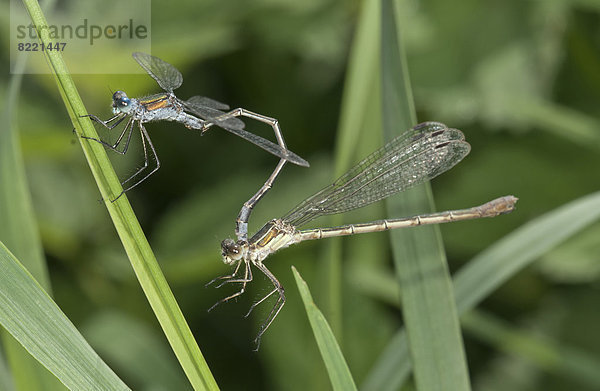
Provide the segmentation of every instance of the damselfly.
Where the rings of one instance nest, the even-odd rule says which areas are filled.
[[[335,227],[303,230],[298,228],[318,217],[357,209],[383,199],[429,180],[450,169],[463,159],[470,152],[470,145],[465,141],[462,132],[437,122],[427,122],[418,125],[388,143],[367,157],[333,183],[302,202],[280,219],[272,219],[248,240],[225,239],[221,244],[223,263],[235,266],[233,273],[211,281],[223,280],[217,287],[230,283],[238,283],[242,285],[239,291],[217,302],[211,309],[244,293],[246,286],[252,279],[252,265],[267,276],[273,285],[273,289],[264,297],[252,305],[248,314],[258,305],[273,295],[277,295],[276,303],[261,327],[256,338],[257,347],[263,334],[271,324],[285,303],[284,287],[262,262],[270,255],[280,249],[303,241],[430,224],[435,224],[487,217],[492,217],[511,212],[518,199],[513,196],[502,197],[473,208],[449,211]]]
[[[129,147],[134,128],[138,129],[141,137],[145,163],[132,175],[122,182],[124,189],[115,199],[120,197],[123,193],[137,186],[160,168],[160,162],[154,146],[144,125],[144,123],[163,120],[178,122],[190,129],[200,130],[202,134],[215,125],[228,131],[262,148],[272,154],[282,159],[263,187],[246,203],[239,217],[236,231],[241,239],[245,238],[246,228],[245,224],[254,205],[269,189],[286,161],[302,166],[309,167],[308,162],[287,149],[278,121],[275,119],[240,108],[229,111],[229,106],[209,98],[200,96],[194,96],[187,100],[182,100],[176,97],[173,91],[182,85],[183,79],[182,74],[172,65],[158,58],[145,53],[135,52],[132,58],[152,77],[165,92],[140,98],[129,98],[125,92],[119,90],[113,94],[112,108],[114,116],[105,121],[94,115],[86,115],[91,119],[109,129],[113,129],[127,119],[124,127],[114,144],[97,139],[92,139],[121,154],[125,154]],[[251,118],[267,124],[273,128],[278,145],[244,130],[244,122],[239,119],[240,116]],[[150,150],[155,163],[154,167],[148,170],[150,166],[148,149]]]

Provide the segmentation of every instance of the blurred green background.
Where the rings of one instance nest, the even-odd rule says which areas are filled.
[[[457,270],[473,256],[524,223],[563,204],[597,190],[600,142],[598,107],[600,100],[600,1],[448,1],[444,0],[404,1],[402,27],[419,121],[435,120],[463,130],[473,150],[460,165],[432,182],[438,210],[469,207],[509,193],[520,197],[516,213],[491,220],[458,223],[441,227],[451,270]],[[216,127],[203,136],[179,125],[161,122],[147,125],[163,167],[147,181],[127,194],[211,369],[222,389],[328,389],[329,383],[293,281],[289,266],[296,265],[320,300],[324,291],[318,262],[327,256],[327,246],[318,242],[302,244],[273,255],[266,263],[287,289],[288,303],[264,338],[259,353],[252,352],[252,341],[269,305],[243,318],[250,305],[269,291],[269,283],[260,275],[238,301],[207,311],[212,304],[233,290],[204,288],[212,278],[230,272],[220,261],[220,240],[232,236],[238,209],[267,178],[278,159]],[[177,94],[181,99],[200,94],[279,119],[288,147],[312,163],[309,169],[289,165],[251,217],[251,233],[333,179],[333,155],[348,57],[361,5],[361,1],[192,0],[173,3],[152,1],[152,53],[179,68],[185,79]],[[51,75],[25,75],[16,114],[28,182],[47,260],[55,300],[112,368],[134,389],[171,390],[189,387],[140,289],[91,176]],[[510,280],[480,307],[512,331],[592,357],[600,355],[600,303],[600,224],[593,225],[561,245]],[[372,273],[393,275],[386,233],[345,239],[342,346],[357,385],[361,383],[389,339],[402,324],[401,311],[382,299],[365,280]],[[531,390],[595,389],[582,380],[541,364],[526,353],[511,353],[503,343],[467,329],[464,334],[473,387],[482,390],[526,389]],[[73,75],[88,110],[104,119],[110,117],[110,90],[122,89],[133,97],[160,91],[153,80],[145,75]],[[123,179],[143,161],[137,138],[127,156],[110,156]],[[387,217],[382,204],[344,218],[347,223]],[[8,37],[3,36],[1,93],[5,96],[9,77]],[[371,134],[367,125],[361,137],[367,153],[382,142],[375,123]],[[80,61],[133,62],[132,57],[99,52],[93,59],[81,56]],[[247,129],[273,140],[271,128],[245,120]],[[2,23],[8,29],[8,16],[2,16]],[[100,133],[109,140],[118,134]],[[357,151],[353,162],[366,155]],[[69,0],[57,4],[68,9]]]

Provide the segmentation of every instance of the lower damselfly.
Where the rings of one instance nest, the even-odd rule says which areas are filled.
[[[330,185],[303,201],[281,218],[268,221],[250,240],[238,240],[226,239],[221,243],[223,263],[235,266],[232,274],[216,278],[210,282],[221,281],[217,287],[230,283],[241,283],[240,290],[216,303],[209,310],[244,293],[247,284],[252,281],[252,265],[262,272],[273,284],[273,289],[264,297],[252,305],[248,314],[258,305],[273,295],[277,295],[276,303],[261,326],[255,341],[258,348],[262,336],[279,313],[285,302],[284,288],[278,280],[267,268],[263,262],[269,255],[281,249],[303,241],[372,232],[430,224],[436,224],[488,217],[493,217],[513,211],[518,198],[510,195],[498,198],[479,206],[466,209],[456,210],[333,227],[302,230],[298,228],[319,217],[350,211],[383,199],[429,180],[450,169],[463,159],[470,152],[470,146],[465,140],[462,132],[437,122],[427,122],[418,125],[391,141],[367,157]]]

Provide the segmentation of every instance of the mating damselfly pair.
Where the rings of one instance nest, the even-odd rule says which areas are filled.
[[[302,202],[281,218],[269,221],[251,238],[247,238],[247,225],[252,209],[271,187],[287,161],[303,166],[308,166],[307,162],[287,149],[277,120],[239,108],[226,112],[228,106],[208,98],[198,96],[182,101],[172,92],[182,84],[182,74],[171,65],[153,56],[134,52],[133,57],[159,85],[166,92],[137,99],[130,98],[120,90],[113,94],[113,117],[104,121],[93,115],[87,116],[111,130],[128,119],[115,144],[93,139],[122,154],[126,153],[135,126],[141,135],[145,161],[144,166],[122,183],[131,183],[123,192],[136,186],[157,170],[160,165],[156,152],[143,123],[161,120],[180,122],[189,128],[204,132],[213,126],[218,126],[255,144],[281,159],[265,183],[251,199],[244,203],[236,221],[236,240],[226,239],[221,243],[222,261],[235,267],[230,275],[219,277],[210,282],[221,281],[217,288],[230,283],[240,284],[239,290],[216,303],[210,310],[218,305],[240,296],[245,292],[247,284],[253,280],[252,267],[256,268],[272,282],[273,290],[251,306],[250,311],[275,294],[275,304],[260,329],[255,341],[258,348],[262,336],[276,317],[285,303],[284,287],[262,262],[272,253],[296,243],[308,240],[381,231],[392,229],[496,216],[512,212],[518,199],[513,196],[500,197],[477,207],[334,227],[299,230],[300,227],[321,216],[345,212],[360,208],[432,179],[456,165],[470,152],[470,146],[465,140],[462,132],[437,122],[427,122],[417,125],[389,142],[368,156],[333,183]],[[278,145],[246,131],[240,116],[251,118],[272,125]],[[148,148],[157,164],[148,173],[144,172],[149,166]]]

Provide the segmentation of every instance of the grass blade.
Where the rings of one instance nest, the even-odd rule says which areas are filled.
[[[16,390],[13,384],[12,377],[10,373],[6,364],[4,356],[0,352],[0,389],[9,391]]]
[[[7,95],[0,119],[0,206],[0,240],[12,248],[16,255],[23,261],[26,268],[47,291],[51,292],[50,284],[39,233],[34,214],[30,191],[28,187],[18,134],[16,117],[22,77],[21,71],[25,68],[26,60],[25,56],[19,55],[15,67],[15,74],[11,77]],[[3,330],[1,333],[7,360],[11,370],[14,386],[19,389],[65,390],[64,386],[38,362],[15,340]]]
[[[582,385],[586,385],[593,389],[600,389],[600,377],[597,370],[600,366],[600,360],[594,355],[569,346],[549,338],[544,338],[530,331],[521,330],[490,314],[475,310],[467,313],[463,316],[461,322],[465,330],[479,339],[497,349],[513,356],[523,357],[541,369],[549,372],[567,377]]]
[[[333,389],[336,390],[357,390],[349,369],[334,335],[322,312],[318,309],[313,300],[307,284],[302,278],[296,268],[292,267],[295,279],[300,293],[316,340],[322,357],[325,363]]]
[[[527,223],[478,255],[457,273],[454,279],[457,307],[461,314],[472,309],[502,284],[542,255],[600,218],[600,191],[573,201]],[[407,340],[403,329],[393,339],[371,370],[361,389],[366,390],[394,390],[399,388],[406,380],[410,372],[411,362],[406,350]]]
[[[72,390],[125,390],[129,389],[100,358],[93,350],[65,315],[37,282],[4,245],[0,243],[0,281],[0,323],[11,335],[23,345],[25,349],[49,370],[66,386]]]
[[[335,152],[334,179],[346,171],[352,163],[360,143],[360,137],[369,113],[369,99],[378,76],[377,61],[378,46],[374,43],[378,41],[378,22],[379,0],[367,0],[362,3],[357,29],[352,45],[344,87]],[[322,260],[319,264],[319,284],[316,296],[334,331],[341,344],[342,332],[342,300],[341,296],[342,286],[342,252],[341,245],[342,241],[336,238],[328,243]],[[331,226],[342,225],[343,216],[332,216],[329,221]]]
[[[86,321],[85,325],[81,327],[82,332],[90,343],[96,348],[97,352],[115,367],[119,369],[119,373],[132,384],[138,385],[139,389],[175,390],[182,391],[192,390],[189,383],[176,363],[172,358],[172,352],[163,342],[162,335],[158,334],[153,328],[131,315],[119,311],[109,310],[97,314]]]
[[[402,293],[403,313],[409,337],[409,347],[414,366],[415,381],[419,390],[470,390],[470,384],[460,328],[451,281],[442,244],[441,234],[438,226],[423,226],[407,230],[397,230],[390,233],[397,277]],[[416,117],[406,62],[397,24],[399,4],[390,0],[383,0],[382,5],[382,35],[381,50],[383,119],[385,139],[389,140],[398,135],[398,129],[408,129],[416,123]],[[389,216],[406,216],[418,211],[433,211],[432,192],[427,184],[387,199]]]
[[[586,227],[600,219],[600,192],[596,192],[568,203],[529,222],[516,230],[488,249],[471,260],[467,265],[457,272],[455,277],[456,295],[460,314],[473,308],[503,283],[534,260]]]
[[[105,203],[141,286],[161,326],[189,380],[195,389],[217,389],[216,383],[206,363],[160,268],[126,196],[122,196],[115,202]],[[46,58],[54,76],[65,105],[78,134],[94,138],[98,137],[89,119],[80,117],[87,114],[85,109],[60,53],[56,51],[45,51]],[[80,139],[84,153],[101,192],[103,199],[107,200],[114,199],[121,191],[121,186],[103,147],[97,143]],[[44,43],[49,42],[47,23],[37,2],[33,0],[23,0],[34,25],[41,34],[40,40]]]

